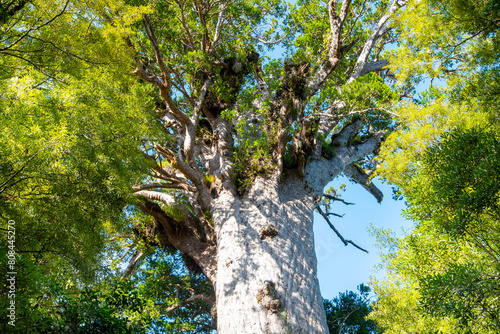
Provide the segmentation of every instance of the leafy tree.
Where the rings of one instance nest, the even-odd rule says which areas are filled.
[[[41,266],[20,255],[17,259],[18,274],[15,281],[15,298],[4,298],[0,299],[1,308],[0,315],[5,320],[0,325],[0,330],[5,333],[101,333],[105,332],[120,333],[145,333],[151,321],[147,314],[142,314],[147,308],[147,301],[133,286],[134,282],[109,279],[91,288],[79,289],[75,286],[71,278],[71,272],[62,269],[58,274],[41,272]],[[1,248],[2,277],[12,277],[7,274],[8,270],[6,248]],[[3,296],[13,292],[9,286],[11,282],[2,282],[1,291]],[[14,317],[9,317],[11,304],[11,300],[15,300]]]
[[[462,263],[468,259],[474,258],[470,248],[462,243],[455,242],[425,225],[420,225],[404,238],[396,238],[391,231],[380,229],[374,229],[373,234],[377,237],[378,245],[385,250],[380,268],[386,272],[386,277],[382,279],[372,278],[370,282],[378,299],[373,305],[372,311],[368,316],[386,333],[450,333],[461,332],[456,320],[448,316],[433,315],[422,311],[420,302],[422,298],[420,286],[420,279],[430,275],[444,272],[455,263]]]
[[[351,291],[347,291],[344,293],[340,293],[339,296],[331,300],[324,300],[324,305],[327,318],[327,322],[330,334],[353,333],[366,334],[377,333],[376,324],[373,320],[366,319],[366,317],[371,311],[371,305],[369,294],[372,290],[367,286],[362,284],[358,286],[358,293]]]
[[[430,219],[437,229],[457,239],[469,242],[478,253],[477,257],[463,263],[456,263],[445,272],[430,274],[420,281],[424,309],[432,313],[450,315],[460,320],[465,327],[472,323],[499,331],[500,323],[497,316],[500,310],[500,305],[497,301],[500,286],[498,279],[500,272],[500,248],[498,247],[500,239],[498,222],[499,212],[499,193],[497,176],[500,169],[499,151],[500,145],[495,133],[473,130],[464,131],[456,130],[444,136],[441,143],[429,149],[423,160],[423,164],[414,180],[413,187],[407,189],[406,193],[411,204],[407,214],[413,218],[422,221]]]
[[[445,3],[431,0],[410,2],[407,10],[398,18],[402,36],[406,37],[397,52],[404,57],[394,64],[403,86],[424,76],[447,83],[445,88],[432,86],[430,90],[400,107],[401,128],[390,136],[381,155],[387,159],[382,174],[390,181],[395,183],[408,202],[407,216],[418,222],[415,231],[395,243],[399,249],[388,258],[385,265],[389,272],[389,281],[372,282],[380,299],[372,317],[394,332],[409,325],[405,319],[392,319],[388,311],[396,306],[402,308],[409,302],[415,310],[412,323],[419,324],[419,332],[434,327],[444,332],[467,332],[488,333],[498,332],[498,304],[495,299],[498,294],[498,218],[497,213],[498,197],[496,172],[498,168],[498,113],[494,106],[498,99],[499,51],[498,34],[499,14],[497,1],[452,1]],[[395,295],[413,296],[396,302]],[[422,13],[415,16],[412,11]]]
[[[103,267],[115,254],[131,258],[123,279],[146,273],[147,282],[163,282],[166,291],[177,285],[160,271],[148,274],[148,270],[163,268],[157,261],[153,268],[141,267],[140,258],[151,258],[155,248],[179,250],[194,270],[200,270],[204,275],[184,277],[166,299],[161,290],[153,299],[160,312],[179,311],[180,323],[189,317],[181,312],[192,303],[205,315],[210,304],[219,333],[249,332],[304,333],[328,331],[316,276],[311,213],[322,197],[325,184],[342,172],[362,184],[381,201],[380,193],[368,178],[375,165],[372,159],[393,123],[388,109],[399,98],[384,67],[388,64],[380,52],[399,35],[388,27],[388,21],[407,1],[301,1],[289,6],[277,0],[235,1],[141,1],[81,2],[77,1],[32,1],[17,11],[9,11],[2,30],[1,50],[3,126],[7,135],[2,140],[2,217],[18,221],[18,250],[50,260],[52,271],[66,262],[79,273],[97,274],[92,266]],[[269,59],[273,45],[281,45],[287,58]],[[206,288],[207,278],[214,287]]]

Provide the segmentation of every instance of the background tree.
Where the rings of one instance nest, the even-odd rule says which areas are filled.
[[[378,333],[375,322],[366,318],[371,311],[370,293],[371,289],[367,286],[361,283],[358,287],[358,293],[351,291],[347,291],[344,293],[340,293],[339,296],[331,300],[324,300],[324,304],[329,332],[330,334],[353,333],[367,334],[374,333]]]
[[[432,87],[429,92],[400,109],[401,128],[390,137],[381,155],[387,157],[384,176],[397,185],[408,202],[407,216],[418,222],[416,230],[399,242],[400,254],[394,254],[386,264],[396,283],[391,286],[386,282],[375,283],[375,290],[382,293],[373,318],[393,329],[400,324],[389,323],[388,307],[394,300],[389,296],[406,291],[413,291],[413,305],[420,304],[419,319],[443,319],[443,331],[498,332],[497,278],[499,272],[498,259],[498,193],[497,189],[498,151],[498,111],[495,106],[498,99],[498,3],[493,1],[452,1],[444,5],[439,1],[422,1],[408,4],[423,16],[412,15],[408,10],[400,19],[409,19],[409,25],[401,24],[402,36],[413,36],[400,48],[406,59],[399,62],[395,68],[404,79],[418,75],[446,81],[446,88]],[[437,25],[444,29],[434,29]],[[457,327],[450,329],[450,324]]]

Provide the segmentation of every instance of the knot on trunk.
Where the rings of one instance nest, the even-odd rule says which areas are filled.
[[[261,304],[262,308],[266,309],[273,313],[278,313],[281,308],[281,301],[279,298],[275,289],[275,284],[270,281],[264,281],[263,286],[259,291],[257,295],[257,299],[259,304]]]
[[[262,228],[259,232],[261,240],[262,240],[268,237],[270,238],[274,238],[278,233],[278,230],[273,226],[269,224]]]

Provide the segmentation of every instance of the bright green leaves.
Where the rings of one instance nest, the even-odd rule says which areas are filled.
[[[426,77],[445,79],[448,87],[440,90],[432,87],[412,102],[401,103],[396,110],[400,128],[388,138],[379,156],[386,160],[381,174],[400,188],[408,203],[407,215],[419,223],[414,232],[400,241],[397,253],[393,253],[386,263],[391,279],[408,285],[404,286],[384,282],[375,288],[381,299],[373,315],[393,330],[403,319],[390,322],[388,311],[395,303],[391,295],[411,292],[415,296],[411,302],[415,306],[418,300],[421,307],[414,312],[427,326],[435,320],[455,326],[443,328],[444,332],[468,331],[476,333],[498,332],[498,302],[493,296],[498,295],[498,282],[493,279],[500,271],[498,260],[498,208],[499,198],[497,186],[499,163],[498,158],[497,113],[494,107],[498,93],[498,51],[497,30],[493,31],[486,17],[497,20],[490,10],[494,2],[450,1],[444,4],[440,1],[416,1],[410,3],[407,10],[400,12],[398,21],[403,42],[399,49],[392,51],[391,68],[398,76],[402,87]]]
[[[444,136],[441,142],[427,150],[418,173],[415,176],[415,183],[405,191],[410,205],[409,214],[414,218],[420,220],[430,217],[450,234],[455,235],[487,233],[480,238],[488,241],[490,232],[498,229],[495,217],[500,217],[500,190],[497,180],[500,170],[500,143],[494,133],[481,131],[475,129],[467,131],[456,130]]]
[[[33,1],[9,19],[2,27],[0,34],[0,66],[1,72],[0,77],[8,77],[14,74],[17,69],[21,70],[27,65],[55,80],[63,82],[71,75],[77,75],[84,66],[108,65],[110,69],[124,64],[123,60],[128,51],[123,39],[129,31],[125,26],[137,19],[137,11],[133,13],[122,5],[117,6],[114,2],[108,5],[102,1],[94,1],[91,5],[85,2],[74,2],[58,0],[51,1]],[[104,19],[102,14],[108,10],[110,6],[113,10],[113,14]],[[114,14],[119,12],[123,14],[118,21],[112,22]],[[114,27],[110,29],[112,23]]]
[[[402,81],[409,80],[416,75],[447,79],[449,85],[455,85],[457,80],[464,74],[468,76],[481,66],[498,66],[498,59],[497,55],[499,50],[498,30],[495,26],[499,16],[498,11],[498,4],[494,1],[465,1],[457,0],[449,1],[445,4],[437,0],[427,0],[423,1],[410,1],[407,10],[400,11],[396,20],[397,25],[401,32],[402,41],[398,49],[391,52],[391,67],[399,74]]]
[[[470,332],[477,333],[497,333],[500,325],[497,316],[500,311],[500,305],[496,300],[500,292],[500,286],[497,281],[497,277],[495,271],[488,272],[487,268],[478,266],[471,263],[465,264],[456,264],[450,267],[449,270],[441,274],[431,274],[420,281],[420,291],[422,295],[422,301],[421,306],[427,313],[439,316],[451,316],[458,320],[462,328]]]
[[[464,129],[489,123],[489,114],[481,112],[471,112],[465,107],[457,105],[450,105],[439,91],[432,90],[423,94],[422,103],[403,102],[394,110],[399,127],[395,132],[391,133],[381,149],[380,158],[384,163],[379,173],[390,182],[403,186],[418,166],[420,158],[428,146],[437,143],[443,134],[458,126]]]
[[[403,238],[397,238],[389,231],[381,229],[374,231],[378,242],[384,249],[386,254],[382,255],[383,261],[381,266],[386,272],[386,279],[372,279],[370,283],[379,299],[375,304],[369,317],[377,322],[379,326],[385,329],[385,333],[432,333],[440,331],[445,334],[459,331],[455,320],[449,317],[443,317],[427,314],[421,311],[420,305],[421,295],[419,280],[431,275],[444,273],[455,264],[462,263],[475,259],[474,252],[468,243],[460,243],[438,233],[427,225],[420,225],[410,234]]]
[[[92,68],[79,78],[73,78],[69,85],[45,84],[40,88],[35,88],[44,76],[36,72],[24,72],[22,76],[2,82],[3,108],[1,127],[4,134],[0,141],[1,157],[1,201],[0,212],[3,218],[16,220],[19,233],[18,246],[20,250],[53,254],[63,254],[87,276],[101,265],[96,255],[103,248],[104,226],[109,220],[118,225],[121,220],[121,210],[128,200],[132,180],[136,179],[148,171],[148,166],[139,150],[138,140],[147,136],[155,136],[155,121],[147,111],[151,104],[147,89],[130,81],[120,80],[99,69]]]

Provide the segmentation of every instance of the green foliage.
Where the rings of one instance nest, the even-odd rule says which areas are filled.
[[[1,332],[10,333],[100,333],[106,332],[119,333],[145,333],[149,325],[150,319],[142,313],[146,305],[146,301],[133,286],[134,282],[109,279],[98,285],[81,290],[76,287],[70,270],[61,267],[58,273],[50,273],[37,263],[23,256],[16,256],[16,262],[17,272],[16,277],[14,298],[7,298],[7,288],[5,279],[1,286],[2,293],[0,317],[6,320],[9,312],[8,307],[11,300],[15,301],[15,316],[14,327],[4,321],[0,324]],[[7,277],[7,262],[6,249],[1,247],[0,251],[3,277]]]
[[[404,190],[409,202],[408,216],[421,221],[429,220],[436,230],[443,231],[457,240],[465,240],[471,243],[481,257],[464,264],[456,264],[441,274],[431,274],[421,280],[424,309],[437,314],[446,314],[457,318],[465,328],[472,327],[496,329],[500,328],[500,323],[496,316],[500,309],[500,304],[496,300],[500,286],[496,278],[500,273],[500,250],[498,246],[500,238],[498,222],[500,214],[500,191],[497,180],[500,169],[499,151],[500,145],[495,133],[473,129],[471,130],[456,130],[444,136],[440,143],[428,149],[422,160],[422,164],[411,185]]]
[[[16,248],[38,259],[45,258],[48,266],[59,267],[62,261],[77,267],[80,276],[91,281],[97,269],[101,269],[101,258],[107,231],[116,230],[125,220],[121,209],[129,202],[130,182],[148,170],[148,166],[139,149],[137,141],[147,133],[155,135],[156,124],[149,110],[151,103],[150,89],[121,74],[128,63],[120,32],[107,30],[106,22],[101,20],[102,30],[91,24],[104,6],[97,1],[92,8],[83,3],[65,7],[65,1],[36,1],[18,12],[6,24],[10,28],[2,31],[6,46],[0,58],[2,73],[0,84],[1,130],[4,135],[0,138],[0,214],[5,224],[8,218],[16,221]],[[23,36],[24,25],[41,26],[16,42],[15,48],[10,46],[17,33]],[[109,65],[105,67],[96,67],[97,63]],[[4,244],[6,235],[0,237]],[[93,37],[82,38],[82,34]]]
[[[147,257],[132,279],[136,284],[141,283],[141,295],[148,298],[149,304],[147,311],[152,320],[152,327],[158,333],[211,333],[213,329],[209,305],[200,301],[186,304],[182,304],[183,300],[194,294],[205,294],[209,296],[214,296],[213,287],[204,275],[199,273],[201,269],[193,267],[193,261],[181,256],[179,252],[157,249],[153,254]],[[173,310],[167,314],[163,313],[169,308]]]
[[[339,296],[330,301],[328,300],[324,300],[324,305],[327,318],[329,333],[334,334],[347,333],[370,334],[379,333],[373,320],[367,319],[365,318],[371,311],[371,305],[369,296],[371,289],[367,286],[361,283],[358,287],[358,293],[351,291],[347,291],[344,293],[340,293]]]
[[[384,229],[373,229],[372,233],[377,237],[378,244],[384,251],[382,262],[379,267],[387,274],[384,278],[371,278],[370,284],[378,298],[369,317],[387,333],[452,333],[461,332],[456,321],[448,316],[441,316],[428,314],[422,311],[420,302],[422,298],[419,279],[431,274],[443,273],[455,263],[463,263],[474,257],[469,244],[463,244],[455,242],[448,237],[441,235],[427,226],[421,225],[404,238],[396,238],[392,232]]]
[[[500,215],[500,187],[497,179],[500,172],[500,143],[495,132],[476,130],[463,130],[457,129],[443,136],[441,142],[427,149],[421,163],[421,167],[415,175],[412,184],[407,188],[405,193],[410,205],[408,215],[416,220],[431,219],[448,233],[455,236],[472,235],[480,235],[488,240],[487,235],[498,229],[495,221]]]
[[[293,106],[285,115],[268,101],[280,93],[284,105],[303,95],[307,71],[300,77],[290,76],[288,64],[298,64],[317,69],[330,41],[327,6],[321,1],[300,1],[293,5],[277,0],[239,0],[225,4],[221,15],[220,2],[195,2],[148,0],[100,1],[33,0],[8,2],[20,5],[0,11],[0,132],[0,218],[16,220],[16,251],[23,255],[19,260],[21,277],[31,277],[19,285],[19,321],[42,332],[140,332],[151,323],[154,331],[208,333],[213,330],[208,303],[200,301],[184,304],[186,300],[196,295],[211,299],[215,295],[210,283],[190,257],[173,253],[168,237],[158,238],[164,223],[136,211],[138,202],[130,196],[134,185],[153,178],[154,167],[175,169],[175,160],[204,175],[209,168],[202,159],[186,157],[176,121],[165,118],[165,101],[169,109],[178,109],[190,117],[201,110],[195,141],[201,140],[208,147],[220,140],[222,135],[206,124],[220,116],[227,120],[234,144],[227,145],[233,152],[217,152],[232,157],[235,176],[240,194],[249,187],[257,175],[275,171],[286,148],[290,165],[298,165],[318,131],[319,117],[309,129],[303,125],[305,118],[327,110],[334,101],[346,103],[339,115],[332,115],[337,131],[354,119],[362,118],[366,125],[352,143],[363,142],[372,132],[394,127],[386,110],[398,97],[377,74],[370,74],[344,87],[357,58],[356,50],[368,36],[374,22],[385,13],[392,1],[354,0],[344,27],[345,37],[342,41],[342,62],[324,84],[324,88],[301,107]],[[175,195],[178,204],[209,222],[209,210],[192,205],[180,189],[204,186],[212,188],[221,176],[208,174],[197,182],[195,173],[177,180],[179,173],[175,172],[169,193]],[[278,40],[283,37],[288,60],[258,61],[255,51],[273,50],[256,39]],[[130,281],[116,281],[122,264],[136,250],[145,254]],[[258,108],[253,103],[262,90],[250,78],[252,74],[265,76],[271,95]],[[167,218],[183,222],[186,212],[176,207],[161,206]],[[327,132],[319,141],[323,144],[323,156],[330,159],[336,154]],[[202,96],[205,79],[211,80],[202,109],[192,108],[193,102]],[[309,142],[293,147],[302,131]],[[379,37],[381,47],[393,37],[389,33]],[[344,295],[342,300],[352,298],[346,304],[359,302],[353,295]],[[161,153],[154,144],[164,145],[167,153]],[[379,59],[380,49],[366,61]],[[251,125],[245,112],[257,117]],[[481,48],[482,59],[487,59],[487,48]],[[6,233],[0,235],[0,243],[6,243]],[[146,31],[144,25],[150,21],[152,30]],[[154,90],[159,80],[160,94]],[[470,80],[470,91],[477,89]],[[167,160],[170,151],[175,158]],[[156,41],[150,36],[154,29]]]
[[[255,177],[260,174],[265,174],[273,171],[276,167],[275,159],[272,155],[273,149],[277,143],[277,127],[266,126],[270,131],[265,130],[262,125],[248,125],[245,121],[241,121],[237,126],[238,136],[243,139],[237,142],[233,155],[236,181],[240,192],[244,192],[252,183]]]
[[[498,283],[498,273],[473,263],[457,264],[452,266],[444,273],[436,273],[427,276],[420,280],[421,306],[424,311],[432,315],[453,317],[459,321],[460,326],[463,331],[493,333],[497,332],[499,328],[498,317],[500,310],[500,306],[496,300],[500,292],[500,286]]]

